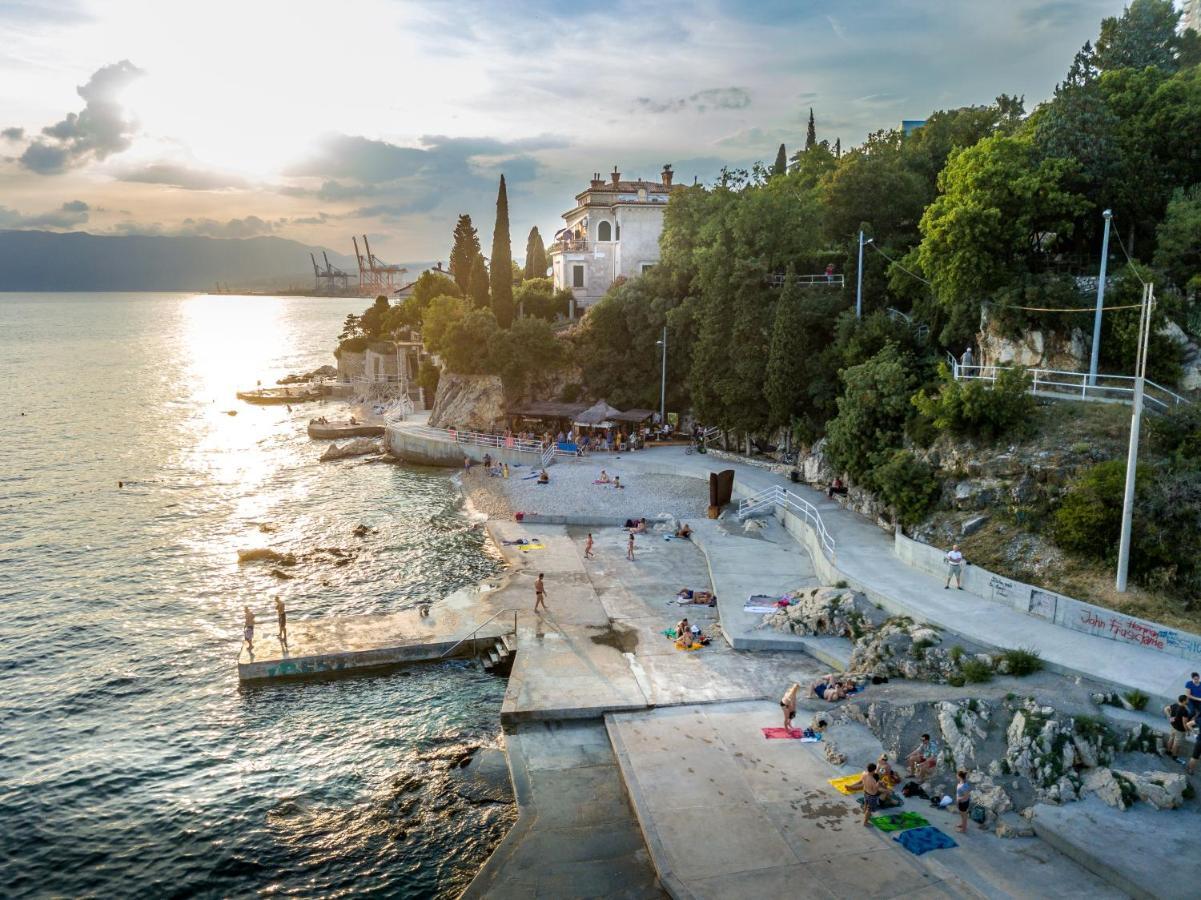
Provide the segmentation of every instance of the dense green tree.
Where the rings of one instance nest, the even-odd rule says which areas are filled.
[[[361,329],[364,335],[370,338],[381,337],[391,308],[388,299],[384,294],[376,297],[372,306],[365,311],[360,320]]]
[[[533,317],[553,321],[558,317],[566,317],[569,312],[572,292],[568,290],[555,291],[551,277],[542,277],[525,280],[515,289],[514,301],[521,317]]]
[[[545,247],[537,226],[532,226],[527,240],[524,271],[523,275],[524,279],[540,279],[545,277],[548,269],[548,263],[545,251]]]
[[[431,300],[423,314],[421,328],[423,345],[428,352],[441,355],[444,351],[446,336],[452,325],[465,317],[472,309],[470,302],[458,296],[442,295]]]
[[[1187,190],[1179,189],[1167,206],[1165,218],[1158,228],[1154,261],[1156,266],[1165,272],[1178,288],[1194,294],[1201,292],[1201,185],[1195,185]]]
[[[927,188],[927,202],[935,196],[938,175],[943,169],[953,151],[973,146],[986,137],[998,133],[1011,133],[1016,130],[1023,117],[1023,104],[1021,99],[1002,94],[990,106],[974,106],[935,111],[929,115],[922,126],[901,140],[900,149],[906,168],[923,178]]]
[[[358,314],[349,313],[345,318],[343,324],[342,329],[339,335],[339,341],[345,341],[358,337],[362,334],[361,319]]]
[[[531,378],[538,374],[560,369],[564,360],[564,347],[547,322],[537,318],[525,318],[515,321],[509,330],[498,330],[492,335],[487,353],[487,372],[500,376],[510,399],[521,396],[526,390]]]
[[[385,331],[395,331],[404,328],[419,328],[425,310],[434,297],[443,295],[460,296],[456,280],[429,269],[420,275],[414,284],[411,295],[402,302],[391,309],[385,320]]]
[[[488,269],[482,256],[477,255],[474,261],[467,294],[475,308],[486,308],[490,306],[489,277]]]
[[[449,268],[455,279],[461,296],[468,296],[471,276],[474,269],[476,260],[481,254],[478,234],[472,223],[470,215],[460,214],[454,230],[452,251],[450,255]]]
[[[501,328],[508,328],[513,319],[513,286],[512,261],[507,193],[504,175],[500,177],[496,206],[496,220],[493,236],[492,252],[490,260],[491,282],[491,306],[497,322]]]
[[[804,319],[800,288],[795,279],[795,268],[790,265],[786,270],[785,281],[778,298],[765,374],[764,395],[770,416],[769,425],[776,427],[790,426],[799,413],[806,386],[803,381],[804,361],[797,345],[803,338]]]
[[[787,157],[785,143],[780,143],[771,174],[774,175],[782,175],[787,173]]]
[[[1181,40],[1177,32],[1181,13],[1175,9],[1172,0],[1133,0],[1120,17],[1108,17],[1102,20],[1100,33],[1096,48],[1096,64],[1102,70],[1156,68],[1165,72],[1173,72],[1178,67]]]
[[[488,351],[498,330],[498,325],[492,311],[487,309],[473,309],[460,318],[450,322],[442,339],[441,355],[448,371],[463,374],[483,374],[488,372]]]
[[[809,113],[806,136],[804,147],[804,151],[808,151],[814,149],[817,145],[817,138],[816,133],[814,112],[811,106]]]
[[[817,186],[822,179],[835,170],[838,163],[827,142],[823,141],[794,156],[791,168],[791,183],[808,191]]]

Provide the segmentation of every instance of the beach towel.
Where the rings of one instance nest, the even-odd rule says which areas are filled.
[[[916,855],[921,855],[932,850],[958,847],[957,843],[948,835],[933,826],[925,826],[902,831],[892,839],[897,842]]]
[[[897,832],[919,827],[927,826],[931,824],[916,812],[901,812],[872,818],[870,822],[883,832]]]
[[[523,552],[527,552],[531,550],[539,550],[544,549],[544,545],[539,543],[528,543],[519,546],[518,549]]]
[[[696,651],[702,649],[702,644],[694,643],[687,645],[685,645],[678,641],[674,645],[677,650],[688,651]]]
[[[527,475],[522,476],[521,480],[531,480],[535,479],[539,477],[539,473],[533,472]]]
[[[829,783],[842,794],[849,795],[862,791],[861,784],[853,788],[849,786],[861,782],[862,775],[851,775],[829,780]]]
[[[774,612],[779,608],[777,598],[766,595],[750,595],[744,606],[744,611],[755,613],[767,613]]]
[[[821,739],[821,734],[794,728],[787,729],[780,727],[763,727],[761,730],[766,739],[788,739],[799,740],[803,743],[819,742]]]

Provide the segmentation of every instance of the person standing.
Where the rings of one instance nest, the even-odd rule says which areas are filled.
[[[1190,680],[1185,683],[1185,690],[1187,697],[1187,705],[1191,717],[1196,718],[1201,712],[1201,674],[1194,672],[1191,675]]]
[[[251,653],[253,653],[253,640],[255,624],[255,616],[248,606],[244,606],[244,639]]]
[[[588,533],[587,535],[583,558],[588,559],[594,558],[593,549],[594,543],[592,533]]]
[[[956,802],[961,821],[957,829],[961,833],[967,833],[968,814],[970,806],[972,787],[967,780],[967,772],[960,769],[957,773],[958,782],[955,793]]]
[[[534,611],[538,612],[540,606],[543,610],[548,610],[545,600],[545,594],[544,577],[543,573],[539,573],[535,583],[535,591],[536,599]]]
[[[964,367],[970,368],[974,366],[974,355],[970,345],[966,347],[961,359],[961,366]]]
[[[635,557],[635,537],[632,531],[629,534],[627,545],[627,551],[626,556],[629,561],[634,561]]]
[[[278,594],[274,599],[275,610],[277,614],[278,630],[278,636],[282,644],[287,645],[287,635],[286,612],[285,605],[281,598]]]
[[[1178,761],[1182,761],[1185,749],[1184,744],[1187,738],[1188,724],[1190,718],[1187,702],[1187,695],[1180,694],[1177,702],[1164,708],[1165,714],[1169,720],[1170,728],[1166,748],[1169,755]]]
[[[876,774],[878,766],[874,762],[868,764],[860,780],[864,795],[863,809],[864,813],[862,825],[870,827],[872,814],[880,808],[880,784]]]
[[[799,683],[794,683],[789,686],[784,694],[780,702],[783,712],[783,717],[784,721],[783,726],[786,730],[792,728],[792,722],[795,716],[797,707],[797,699],[800,687]]]
[[[949,585],[952,577],[955,579],[958,590],[963,590],[961,580],[962,569],[966,563],[963,555],[958,544],[954,544],[951,549],[945,555],[945,559],[948,569],[947,579],[943,589],[949,589]]]
[[[1193,718],[1190,722],[1191,726],[1196,730],[1197,734],[1191,756],[1187,765],[1187,771],[1190,776],[1194,775],[1198,760],[1201,759],[1201,716]]]
[[[833,283],[835,271],[835,265],[831,262],[826,266],[825,273],[827,283]]]

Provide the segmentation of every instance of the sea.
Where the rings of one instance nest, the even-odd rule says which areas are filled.
[[[336,411],[334,404],[255,407],[235,399],[235,392],[329,363],[344,317],[365,307],[364,300],[159,293],[0,294],[0,809],[0,895],[10,897],[454,896],[467,884],[515,817],[510,803],[467,804],[451,792],[438,760],[469,747],[498,745],[503,681],[459,662],[419,665],[385,674],[242,688],[236,676],[244,603],[257,610],[260,623],[273,624],[271,597],[283,595],[291,620],[394,611],[433,601],[497,573],[501,564],[462,505],[452,473],[355,459],[324,463],[304,430],[309,417]],[[305,557],[284,581],[263,564],[238,564],[238,550],[265,546]],[[360,538],[352,532],[361,523],[375,530]]]

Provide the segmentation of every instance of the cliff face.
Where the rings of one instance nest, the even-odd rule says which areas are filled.
[[[439,381],[433,408],[429,420],[430,425],[443,428],[455,427],[460,429],[486,431],[504,429],[506,404],[503,386],[500,377],[487,375],[462,375],[445,371]]]

